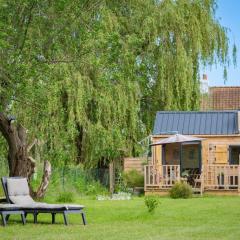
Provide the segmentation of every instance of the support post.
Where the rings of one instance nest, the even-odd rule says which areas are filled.
[[[10,217],[10,214],[7,214],[6,217],[6,221],[7,223]]]
[[[64,210],[63,215],[64,219],[64,223],[67,227],[68,223],[67,214]]]
[[[147,171],[147,165],[145,165],[144,168],[144,191],[146,191],[146,185]]]
[[[238,192],[240,195],[240,165],[238,165]]]
[[[85,213],[82,212],[81,214],[83,223],[85,226],[87,223]]]
[[[180,177],[181,179],[182,165],[182,153],[183,147],[181,142],[180,145]]]
[[[26,222],[25,215],[24,213],[21,214],[22,223],[24,226]]]
[[[3,213],[1,213],[2,221],[3,226],[6,226],[6,221],[5,214]]]
[[[38,223],[37,222],[37,217],[38,213],[35,213],[33,214],[34,218],[34,224]]]
[[[201,182],[200,185],[201,183],[200,188],[201,188],[200,191],[201,196],[202,196],[204,189],[204,165],[202,165],[201,174],[200,178]]]
[[[56,223],[55,222],[55,217],[56,213],[52,213],[52,224]]]

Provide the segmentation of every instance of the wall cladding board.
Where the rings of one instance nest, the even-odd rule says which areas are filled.
[[[205,139],[202,143],[202,163],[203,165],[214,164],[228,164],[229,160],[229,145],[239,145],[240,143],[240,137],[239,135],[233,136],[234,135],[228,136],[220,136],[222,135],[217,136],[195,135],[193,135],[197,137],[201,137]],[[155,149],[155,153],[153,156],[153,162],[156,161],[156,163],[161,164],[162,162],[162,154],[160,150],[158,150],[153,147],[153,149]],[[165,135],[163,136],[157,135],[159,136],[153,137],[153,142],[159,141],[167,137],[169,137]]]

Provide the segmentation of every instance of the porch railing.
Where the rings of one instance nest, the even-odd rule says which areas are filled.
[[[238,190],[240,193],[240,165],[217,165],[208,165],[202,166],[202,173],[199,180],[196,180],[202,182],[200,183],[201,193],[205,190]],[[180,181],[180,165],[163,165],[159,166],[153,165],[146,165],[144,169],[145,178],[145,189],[156,188],[170,188],[178,181]]]
[[[160,174],[159,176],[159,171],[157,170],[155,165],[145,165],[144,168],[144,188],[146,189],[148,187],[158,187],[159,185],[160,177],[159,179]]]
[[[178,181],[180,181],[180,165],[163,165],[161,171],[162,169],[160,181],[162,187],[170,188],[171,187]]]
[[[206,165],[204,171],[204,188],[212,190],[216,189],[220,189],[229,190],[236,189],[240,190],[240,166],[238,165]]]
[[[145,182],[145,189],[149,187],[169,188],[173,186],[177,181],[180,181],[180,165],[164,165],[160,166],[152,165],[146,165],[144,170],[145,178],[144,176]]]

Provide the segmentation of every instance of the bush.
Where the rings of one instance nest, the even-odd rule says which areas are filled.
[[[91,183],[86,185],[86,187],[85,194],[88,195],[94,195],[103,194],[107,194],[108,192],[106,188],[102,186],[100,182],[96,181],[97,182],[91,182]]]
[[[60,192],[56,200],[58,201],[56,202],[66,202],[64,203],[68,202],[69,203],[74,202],[74,196],[73,192]]]
[[[76,166],[74,167],[71,166],[63,168],[53,168],[51,178],[45,197],[44,195],[44,201],[53,201],[59,198],[63,198],[59,195],[64,195],[66,191],[68,192],[72,192],[74,196],[81,196],[88,195],[92,196],[108,194],[108,188],[106,187],[108,183],[108,171],[99,169],[84,169],[80,166]],[[39,171],[36,178],[32,178],[31,184],[36,191],[42,179],[42,172],[38,169]]]
[[[186,199],[192,197],[192,190],[191,186],[186,183],[178,182],[176,183],[175,183],[173,187],[170,190],[170,197],[175,199],[179,198],[183,198]]]
[[[125,182],[128,187],[133,187],[131,188],[138,187],[143,187],[144,185],[144,178],[143,174],[139,173],[138,171],[134,169],[134,170],[129,171],[125,173],[124,173],[123,177]]]
[[[154,213],[155,210],[158,206],[160,202],[158,197],[154,196],[146,196],[145,199],[145,205],[147,206],[149,214],[150,213]]]

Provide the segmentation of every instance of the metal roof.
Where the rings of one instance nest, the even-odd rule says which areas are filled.
[[[159,111],[156,115],[154,126],[153,135],[173,134],[177,133],[191,135],[225,135],[238,134],[238,111]]]

